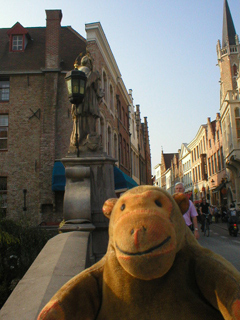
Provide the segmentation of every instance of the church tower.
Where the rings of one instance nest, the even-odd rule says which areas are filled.
[[[221,77],[220,80],[220,103],[222,104],[224,98],[228,90],[233,90],[237,89],[237,78],[239,66],[239,62],[238,55],[240,51],[239,42],[238,36],[237,36],[229,7],[227,0],[224,0],[223,13],[222,41],[222,44],[218,39],[217,47],[217,51],[218,65],[220,68],[220,73]]]
[[[217,48],[217,52],[218,64],[220,68],[220,114],[222,133],[223,150],[224,160],[224,166],[226,166],[226,177],[224,181],[227,190],[226,197],[229,206],[234,201],[235,205],[240,209],[240,101],[239,86],[240,82],[239,61],[240,46],[238,36],[237,36],[227,0],[224,0],[223,15],[222,44],[218,39]]]

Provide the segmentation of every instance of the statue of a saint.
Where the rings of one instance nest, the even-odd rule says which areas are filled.
[[[101,88],[100,76],[98,72],[93,70],[92,60],[89,54],[86,54],[81,60],[80,66],[78,66],[78,70],[82,71],[87,75],[87,79],[84,98],[82,103],[78,105],[72,105],[72,109],[71,111],[74,124],[73,125],[73,129],[70,140],[70,150],[79,145],[80,150],[84,150],[88,149],[92,151],[97,150],[100,146],[100,138],[96,131],[96,121],[100,116],[99,105],[104,94]],[[94,145],[91,144],[94,139]],[[75,134],[77,129],[77,135]]]

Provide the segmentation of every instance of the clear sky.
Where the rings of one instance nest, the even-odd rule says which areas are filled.
[[[48,1],[10,0],[1,6],[0,17],[0,28],[11,27],[18,21],[25,27],[46,26],[46,20],[45,9],[61,9],[63,14],[62,26],[71,25],[77,32],[86,38],[85,23],[100,21],[118,65],[126,88],[133,90],[134,105],[140,104],[142,122],[146,116],[148,120],[152,161],[152,168],[161,161],[161,147],[165,153],[176,153],[181,147],[181,142],[189,143],[195,136],[201,124],[206,123],[208,117],[214,120],[219,109],[219,86],[220,72],[217,66],[217,59],[216,48],[217,40],[222,38],[223,0],[107,0],[54,0]],[[240,29],[240,0],[228,0],[237,34]]]

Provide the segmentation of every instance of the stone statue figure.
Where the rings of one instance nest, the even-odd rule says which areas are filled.
[[[76,152],[76,146],[78,145],[80,151],[94,151],[101,148],[100,143],[100,137],[96,131],[96,121],[100,116],[99,105],[104,94],[101,88],[100,76],[98,72],[93,70],[92,60],[89,54],[86,54],[81,60],[80,66],[78,66],[78,70],[82,71],[87,75],[87,79],[84,98],[82,103],[78,105],[72,105],[72,109],[71,112],[73,120],[73,129],[70,140],[70,154],[74,149]],[[77,137],[76,134],[76,129],[77,131]],[[78,141],[75,139],[78,138]]]

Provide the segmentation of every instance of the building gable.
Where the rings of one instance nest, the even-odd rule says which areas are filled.
[[[187,143],[182,143],[181,148],[180,155],[180,159],[184,158],[185,156],[189,154],[190,151],[187,147]]]
[[[8,30],[7,34],[9,35],[7,36],[16,35],[21,35],[21,34],[23,35],[28,34],[28,30],[23,27],[18,21],[10,30]]]

